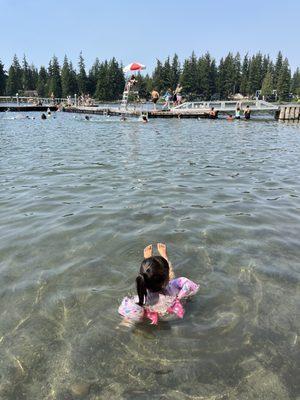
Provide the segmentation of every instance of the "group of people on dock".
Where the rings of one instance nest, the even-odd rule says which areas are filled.
[[[173,107],[178,105],[182,103],[182,94],[181,96],[182,86],[179,84],[177,84],[176,88],[172,91],[173,90],[169,88],[162,97],[165,101],[162,108],[164,110],[169,110],[170,108],[171,103],[172,101]],[[154,110],[156,110],[156,105],[160,97],[160,95],[158,91],[154,89],[151,93],[151,99],[153,103],[154,107]]]

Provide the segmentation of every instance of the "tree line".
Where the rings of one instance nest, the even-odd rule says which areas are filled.
[[[226,100],[235,94],[240,93],[245,96],[253,97],[259,89],[262,95],[270,99],[289,100],[291,93],[295,96],[300,96],[300,71],[298,67],[292,76],[288,60],[280,51],[274,61],[268,56],[260,53],[250,56],[246,54],[242,61],[239,53],[235,54],[229,53],[217,63],[215,59],[207,52],[199,57],[193,52],[191,56],[181,63],[177,55],[163,61],[157,60],[156,67],[151,75],[137,75],[140,97],[149,98],[151,90],[156,89],[162,94],[169,89],[174,90],[179,82],[183,88],[183,93],[190,99],[201,99],[205,100],[222,99]],[[92,97],[99,100],[116,100],[121,98],[124,89],[125,81],[122,64],[114,58],[100,62],[97,57],[91,68],[87,71],[82,53],[80,53],[76,69],[66,55],[61,66],[58,58],[53,56],[47,67],[42,66],[38,69],[33,64],[29,64],[24,56],[21,63],[16,55],[7,71],[0,60],[0,95],[12,95],[21,94],[27,91],[36,91],[40,97],[48,97],[52,94],[56,97],[74,96],[74,94],[88,94]]]

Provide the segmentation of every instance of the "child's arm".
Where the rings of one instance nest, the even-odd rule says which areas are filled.
[[[178,290],[177,297],[179,299],[185,298],[193,295],[196,294],[200,286],[187,278],[181,277],[180,278],[174,279],[172,283]]]
[[[173,280],[175,278],[175,274],[171,263],[169,260],[169,280]]]
[[[118,310],[119,314],[123,316],[124,318],[123,323],[128,325],[128,321],[132,322],[138,322],[142,320],[144,316],[144,308],[138,305],[134,297],[130,298],[131,297],[125,297],[122,301],[121,305],[120,305]]]

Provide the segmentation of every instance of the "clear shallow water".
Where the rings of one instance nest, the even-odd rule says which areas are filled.
[[[124,399],[129,400],[160,399],[215,399],[300,399],[299,371],[299,319],[300,193],[299,173],[300,161],[300,125],[274,122],[237,121],[151,120],[149,124],[100,117],[88,122],[79,116],[58,113],[56,119],[41,121],[38,113],[35,120],[9,120],[7,115],[0,115],[0,237],[0,399]],[[186,276],[202,284],[199,294],[189,303],[183,320],[161,323],[157,328],[145,323],[132,329],[119,328],[118,305],[124,295],[134,291],[134,281],[145,245],[160,241],[167,243],[176,274]]]

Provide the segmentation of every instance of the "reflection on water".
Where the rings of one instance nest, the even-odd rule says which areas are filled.
[[[10,120],[0,115],[0,191],[0,298],[0,399],[124,399],[129,400],[160,399],[168,400],[213,399],[295,399],[300,395],[299,370],[299,264],[300,248],[299,209],[300,125],[261,121],[239,121],[151,120],[148,125],[132,120],[122,122],[115,118],[95,117],[90,121],[64,114],[57,114],[57,118],[49,120]],[[134,280],[145,244],[166,241],[177,275],[184,275],[201,284],[200,293],[189,302],[184,320],[161,322],[157,328],[143,323],[130,329],[119,326],[118,305],[124,295],[134,291]]]

